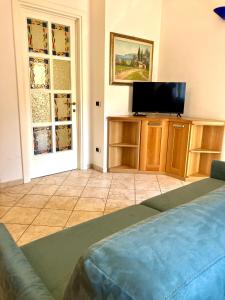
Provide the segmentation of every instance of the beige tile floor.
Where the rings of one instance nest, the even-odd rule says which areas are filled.
[[[20,246],[39,238],[49,235],[63,229],[80,223],[109,213],[131,205],[137,204],[144,200],[155,196],[170,190],[180,187],[186,183],[174,178],[162,175],[109,173],[105,174],[92,170],[84,171],[76,170],[35,179],[31,183],[4,188],[0,192],[0,222],[5,224],[15,240]]]

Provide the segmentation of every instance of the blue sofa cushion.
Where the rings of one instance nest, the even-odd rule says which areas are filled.
[[[13,240],[3,224],[0,224],[0,234],[1,238],[0,243],[0,300],[53,300],[53,298],[39,277],[35,273],[20,248],[18,248],[16,244]]]
[[[81,259],[75,269],[65,293],[64,299],[96,299],[100,300],[115,299],[120,300],[131,299],[135,300],[154,299],[200,300],[211,299],[220,300],[225,299],[225,187],[222,187],[196,200],[147,219],[93,245]]]

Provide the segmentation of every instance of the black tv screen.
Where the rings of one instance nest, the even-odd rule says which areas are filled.
[[[186,87],[186,83],[182,82],[133,82],[133,100],[132,111],[138,113],[136,112],[140,112],[169,113],[183,113],[184,109],[185,95]]]

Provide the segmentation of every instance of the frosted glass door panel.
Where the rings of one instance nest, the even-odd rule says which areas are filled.
[[[72,126],[70,125],[64,125],[60,126],[56,126],[56,151],[61,151],[68,150],[72,148]]]
[[[53,55],[69,57],[70,55],[70,32],[69,27],[57,24],[52,24],[52,53]]]
[[[51,122],[51,100],[50,95],[51,94],[40,91],[33,91],[31,92],[32,108],[32,119],[33,123]]]
[[[31,89],[49,89],[50,85],[49,68],[49,61],[48,59],[36,58],[30,57],[29,61],[30,63],[30,85]]]
[[[40,20],[27,18],[27,25],[28,43],[29,51],[31,52],[35,52],[48,54],[48,23]]]
[[[70,61],[58,60],[53,60],[53,78],[54,84],[53,88],[56,90],[70,90],[71,88],[71,70]]]
[[[69,94],[55,94],[54,96],[55,114],[55,121],[71,121],[71,116],[72,118],[71,112],[72,114],[71,103],[71,95]]]
[[[39,127],[37,128],[33,128],[34,144],[34,153],[35,155],[52,152],[52,131],[51,127]]]

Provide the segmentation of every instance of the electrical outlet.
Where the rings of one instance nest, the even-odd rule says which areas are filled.
[[[101,151],[102,150],[98,147],[96,147],[96,152],[100,153]]]

